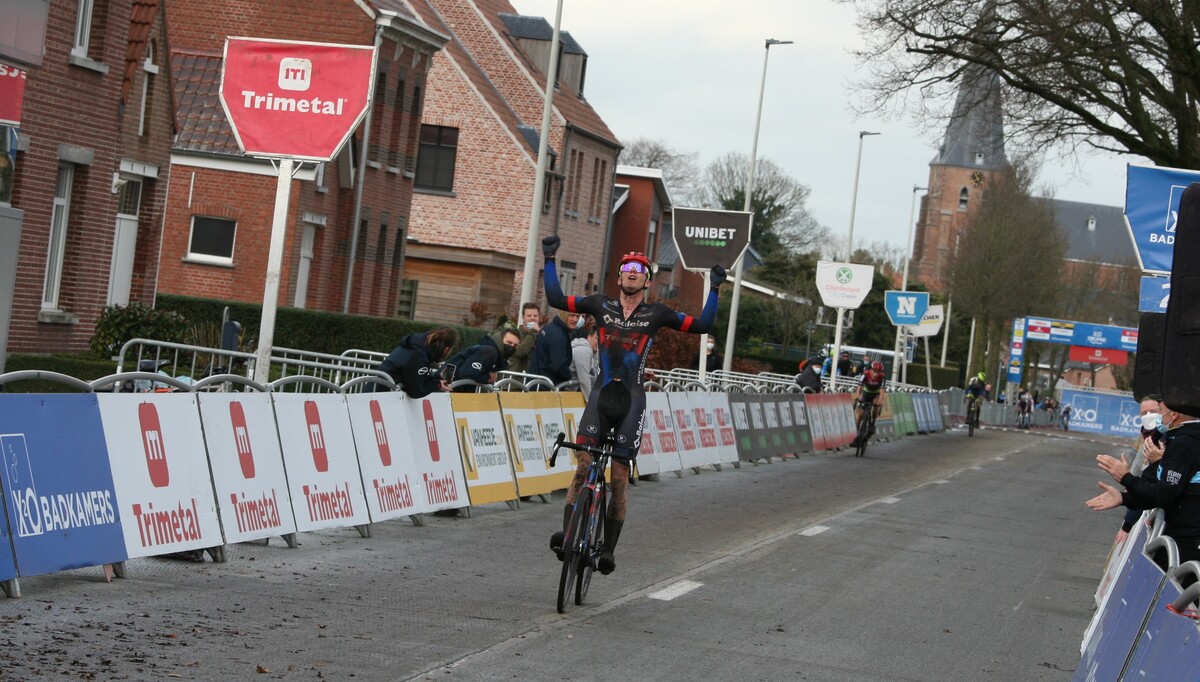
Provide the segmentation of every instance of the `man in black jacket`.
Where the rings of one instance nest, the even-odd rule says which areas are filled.
[[[529,368],[529,373],[544,376],[556,385],[571,380],[570,366],[572,358],[570,346],[571,342],[571,331],[561,317],[556,315],[541,329],[534,347],[532,359]]]
[[[490,384],[496,382],[496,372],[507,370],[507,358],[511,357],[522,340],[516,329],[505,329],[501,335],[501,345],[497,346],[496,342],[491,336],[483,335],[477,344],[467,348],[447,360],[447,364],[455,367],[454,381],[463,380],[470,380],[480,384]],[[453,389],[457,392],[473,392],[476,388],[467,384]]]
[[[422,398],[436,391],[449,391],[448,384],[440,379],[435,365],[444,360],[458,343],[458,332],[450,327],[444,327],[404,337],[396,348],[377,366],[377,370],[388,374],[404,391],[410,398]],[[374,390],[386,390],[382,384],[373,384]]]
[[[1098,466],[1125,488],[1124,492],[1103,482],[1099,484],[1103,492],[1086,503],[1094,510],[1110,509],[1122,505],[1132,509],[1162,508],[1165,513],[1165,532],[1177,543],[1180,564],[1190,560],[1200,560],[1200,420],[1172,409],[1169,405],[1163,415],[1163,425],[1167,428],[1166,447],[1162,458],[1157,480],[1132,475],[1124,457],[1119,459],[1103,454],[1097,456]]]

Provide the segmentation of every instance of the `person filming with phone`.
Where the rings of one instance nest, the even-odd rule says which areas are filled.
[[[422,398],[436,391],[450,391],[450,385],[439,372],[437,365],[447,359],[459,342],[458,332],[450,327],[442,327],[404,337],[396,348],[375,369],[389,375],[404,391],[410,398]],[[382,384],[374,383],[374,391],[386,390]]]

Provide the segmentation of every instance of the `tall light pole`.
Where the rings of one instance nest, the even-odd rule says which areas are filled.
[[[540,229],[541,208],[545,194],[546,170],[548,163],[548,144],[554,89],[557,81],[558,57],[560,46],[560,28],[563,0],[558,0],[552,33],[551,48],[543,105],[534,193],[532,200],[529,231],[526,247],[521,296],[521,306],[534,300],[537,246]],[[565,156],[567,150],[561,150]]]
[[[912,200],[910,208],[910,213],[908,237],[906,243],[906,253],[904,261],[902,280],[902,291],[907,291],[908,276],[913,246],[913,237],[915,218],[915,209],[917,193],[921,191],[927,191],[928,187],[921,187],[914,185],[912,189]],[[895,359],[892,370],[892,382],[896,383],[898,375],[902,350],[901,345],[903,336],[901,325],[897,325],[895,345],[894,347]]]
[[[765,54],[758,101],[755,125],[744,197],[743,212],[751,212],[756,168],[756,158],[769,54],[769,50],[772,45],[782,45],[793,44],[791,40],[765,39]],[[744,255],[733,265],[735,271],[723,364],[723,370],[727,372],[731,370],[741,286],[745,260]],[[707,336],[701,338],[701,355],[703,356]]]
[[[867,136],[881,134],[877,132],[860,131],[856,165],[852,194],[852,200],[847,247],[846,262],[850,263],[853,251],[853,237],[855,217],[863,144],[863,139]],[[840,350],[842,337],[843,321],[845,309],[838,307],[831,366],[831,370],[826,378],[829,387],[833,388],[837,372],[837,363],[840,357]]]

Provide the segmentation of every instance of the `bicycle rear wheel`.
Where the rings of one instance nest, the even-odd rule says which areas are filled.
[[[589,518],[593,519],[589,536],[593,539],[585,556],[581,557],[581,566],[578,573],[575,589],[575,605],[582,605],[586,597],[595,568],[595,563],[604,542],[605,531],[607,494],[606,489],[602,489],[599,495],[598,503],[593,506],[594,510]]]
[[[564,542],[564,555],[557,595],[557,613],[564,613],[571,591],[575,584],[580,560],[586,557],[587,552],[586,523],[591,500],[591,492],[585,488],[580,493],[571,516]]]

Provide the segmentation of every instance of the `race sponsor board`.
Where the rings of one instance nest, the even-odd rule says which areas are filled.
[[[1143,276],[1140,280],[1138,312],[1166,313],[1170,290],[1170,277]]]
[[[500,407],[512,453],[517,488],[520,496],[540,495],[567,488],[574,474],[571,458],[565,455],[571,450],[564,450],[552,469],[549,463],[553,443],[559,432],[566,433],[559,397],[552,391],[523,393],[506,391],[498,394]]]
[[[870,291],[873,281],[874,266],[837,262],[819,261],[816,274],[816,284],[825,306],[847,309],[857,309]]]
[[[9,580],[17,575],[30,576],[77,568],[119,562],[127,558],[119,507],[96,395],[84,394],[0,394],[0,482],[9,524],[0,521],[0,580]]]
[[[742,393],[729,393],[728,398],[731,415],[733,420],[738,456],[741,461],[753,461],[756,457],[754,447],[753,430],[750,423],[750,414],[749,405],[747,400],[748,394]]]
[[[404,397],[403,401],[407,414],[415,467],[419,478],[417,485],[418,505],[422,498],[427,511],[435,511],[467,507],[470,503],[457,438],[455,418],[451,403],[451,395],[444,393],[435,393],[423,398],[414,400]]]
[[[928,292],[916,292],[889,290],[884,292],[884,302],[885,310],[892,324],[900,326],[915,326],[921,323],[923,317],[929,306],[930,297]]]
[[[1127,182],[1125,208],[1126,219],[1141,269],[1146,272],[1168,274],[1172,271],[1173,252],[1180,202],[1183,192],[1192,184],[1200,181],[1200,172],[1159,166],[1151,167],[1129,164],[1127,168]]]
[[[230,544],[295,533],[297,528],[270,396],[265,393],[237,393],[206,392],[197,394],[201,422],[225,539]]]
[[[121,524],[128,556],[132,558],[221,546],[223,542],[195,394],[184,393],[114,394],[97,395]]]
[[[717,440],[717,462],[734,462],[739,460],[735,428],[728,394],[723,392],[714,392],[709,394],[709,398],[712,408],[712,413],[715,424]]]
[[[919,324],[906,327],[907,333],[912,336],[917,337],[926,337],[933,336],[939,333],[945,318],[944,307],[940,304],[929,305],[921,319]]]
[[[675,427],[681,441],[680,456],[681,465],[685,468],[702,466],[716,462],[715,444],[716,446],[715,430],[708,428],[701,430],[699,422],[700,415],[695,410],[697,402],[691,391],[667,393],[674,418]]]
[[[468,394],[459,393],[451,395],[458,445],[471,502],[475,505],[514,500],[518,498],[509,446],[497,396],[492,393]]]
[[[1070,346],[1068,359],[1073,362],[1079,362],[1095,364],[1104,364],[1118,366],[1125,366],[1128,361],[1128,355],[1126,351],[1080,346]]]
[[[796,444],[793,452],[811,452],[813,449],[812,436],[810,432],[810,419],[808,409],[801,394],[790,394],[786,400],[791,406],[794,426],[793,431],[796,435]]]
[[[753,218],[752,212],[677,207],[673,209],[672,236],[685,268],[694,271],[706,271],[718,264],[730,269],[750,243]]]
[[[339,394],[271,393],[297,529],[306,531],[362,525],[370,522],[352,429],[344,395]]]
[[[424,497],[417,494],[420,478],[416,466],[416,449],[412,444],[425,441],[423,435],[412,434],[405,405],[406,396],[397,391],[346,394],[346,404],[356,447],[368,513],[372,522],[405,517],[428,511]]]
[[[1022,374],[1025,338],[1025,318],[1017,318],[1013,320],[1012,337],[1010,343],[1009,361],[1007,375],[1007,380],[1012,383],[1020,383]]]
[[[676,431],[675,421],[667,394],[662,392],[648,392],[642,442],[642,453],[646,452],[647,440],[646,427],[650,428],[650,432],[653,439],[652,447],[655,452],[648,455],[647,461],[643,462],[642,454],[638,458],[638,469],[643,473],[655,473],[681,471],[682,467],[680,458],[681,450],[681,440]]]
[[[1140,434],[1139,411],[1138,404],[1130,394],[1123,395],[1082,391],[1067,388],[1062,394],[1061,405],[1071,405],[1069,428],[1077,431],[1125,437],[1134,437]]]

